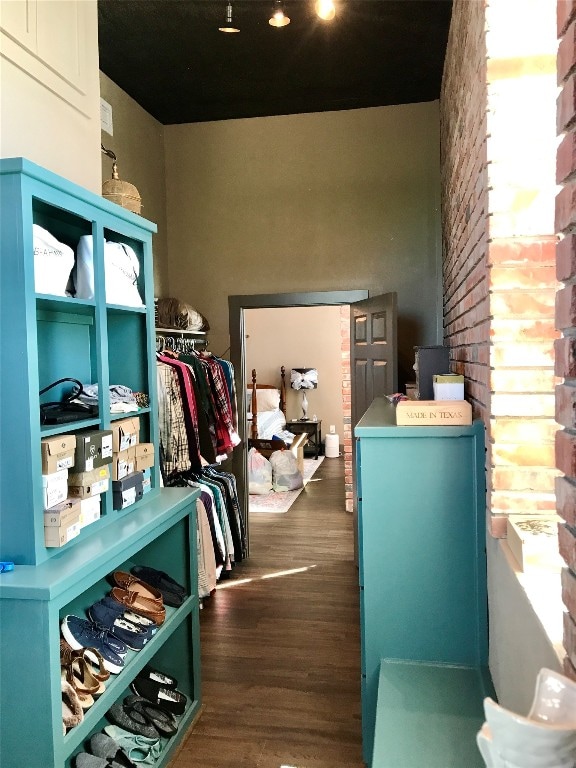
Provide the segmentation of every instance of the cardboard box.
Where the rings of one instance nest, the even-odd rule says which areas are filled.
[[[100,518],[101,514],[101,495],[97,495],[78,500],[80,507],[80,523],[82,528],[94,522]]]
[[[74,538],[79,535],[81,529],[79,516],[74,523],[70,523],[63,527],[45,527],[45,547],[58,547],[62,546]]]
[[[439,426],[470,425],[472,421],[472,411],[471,406],[468,402],[463,400],[457,401],[453,400],[443,401],[412,401],[407,400],[398,402],[396,409],[396,425],[425,426]]]
[[[134,469],[137,471],[143,471],[152,467],[154,464],[155,451],[154,444],[150,443],[139,443],[134,447],[135,459]]]
[[[47,438],[41,439],[42,471],[43,474],[48,475],[62,470],[71,468],[74,465],[75,457],[76,435],[72,434],[65,434]]]
[[[113,491],[113,510],[121,510],[133,504],[141,499],[143,495],[143,477],[142,472],[137,471],[118,481],[113,481],[112,485]]]
[[[77,474],[71,474],[68,481],[68,491],[70,496],[76,498],[86,498],[98,495],[108,490],[110,474],[108,466],[106,465],[91,471]]]
[[[132,417],[117,421],[112,424],[112,433],[113,437],[112,446],[114,452],[118,453],[136,445],[139,440],[140,421],[138,417]]]
[[[61,502],[50,509],[44,512],[44,527],[62,527],[64,528],[78,520],[81,514],[80,501],[76,499],[67,498],[65,501]]]
[[[558,544],[557,524],[561,521],[558,515],[524,516],[510,515],[507,520],[507,543],[522,572],[527,566],[559,569],[565,564],[559,553]]]
[[[71,471],[76,474],[88,472],[111,463],[113,454],[112,445],[112,431],[108,430],[88,430],[76,434],[76,448],[75,461]]]
[[[42,474],[44,509],[48,509],[67,499],[68,495],[68,470],[64,469],[57,472],[48,474]]]
[[[135,454],[136,447],[133,447],[117,453],[113,453],[113,459],[111,469],[112,478],[115,482],[134,472],[136,468],[135,463],[136,459]]]

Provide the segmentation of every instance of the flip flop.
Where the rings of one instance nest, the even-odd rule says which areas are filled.
[[[178,723],[173,715],[165,710],[154,704],[142,696],[133,695],[125,698],[124,703],[125,708],[129,709],[131,713],[140,714],[163,736],[169,737],[175,734],[178,729]]]
[[[110,709],[107,713],[107,717],[115,724],[128,731],[137,734],[153,739],[159,739],[160,734],[153,722],[140,711],[137,710],[127,702],[128,697],[122,702],[117,701]]]

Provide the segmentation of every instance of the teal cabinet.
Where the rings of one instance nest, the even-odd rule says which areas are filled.
[[[362,719],[364,760],[371,766],[381,660],[386,659],[442,664],[479,669],[487,666],[487,610],[485,532],[484,430],[481,422],[462,427],[396,427],[394,407],[384,398],[377,398],[356,427],[357,451],[362,662]]]
[[[12,768],[70,768],[88,738],[107,724],[106,711],[130,692],[131,681],[147,662],[175,677],[189,701],[177,734],[167,744],[155,767],[167,765],[176,745],[200,711],[201,701],[197,564],[196,489],[161,488],[158,455],[151,471],[151,490],[141,500],[119,511],[114,510],[111,487],[101,498],[101,517],[81,530],[80,535],[60,547],[45,547],[41,443],[43,437],[112,429],[116,420],[138,414],[141,441],[158,444],[152,261],[152,236],[157,226],[21,158],[0,160],[0,496],[0,560],[14,560],[15,570],[0,574],[0,764]],[[128,651],[124,668],[107,682],[105,692],[86,713],[83,721],[63,735],[59,647],[61,619],[68,614],[84,617],[86,609],[111,591],[107,575],[116,570],[128,570],[137,563],[165,571],[187,588],[188,597],[178,609],[166,607],[167,620],[139,653]],[[42,263],[43,251],[35,253],[35,224],[74,254],[81,237],[93,254],[93,292],[87,299],[66,295],[61,276],[55,281],[50,262]],[[66,389],[62,385],[42,396],[39,391],[61,377],[99,385],[98,414],[73,423],[41,426],[40,403],[59,400]],[[105,241],[133,253],[132,296],[117,290],[123,279],[109,281],[112,273],[105,251]],[[109,386],[118,384],[148,395],[149,402],[135,414],[111,414]]]
[[[40,442],[43,437],[91,429],[109,429],[112,423],[127,414],[110,414],[109,384],[121,384],[148,395],[151,404],[156,403],[156,388],[152,256],[152,235],[156,230],[156,225],[104,199],[21,158],[0,160],[0,324],[2,341],[0,363],[0,422],[2,433],[0,460],[0,558],[32,566],[62,553],[62,548],[45,548]],[[94,296],[88,300],[36,292],[43,284],[34,268],[42,263],[41,255],[35,260],[33,230],[34,224],[49,232],[56,240],[75,251],[82,236],[90,238],[93,254]],[[65,384],[39,397],[39,391],[58,379],[68,377],[99,385],[99,416],[75,423],[42,427],[40,423],[40,402],[60,400]],[[128,245],[139,260],[137,286],[142,306],[107,303],[104,241]],[[140,408],[140,441],[158,444],[157,416],[153,407]],[[102,496],[101,519],[81,531],[80,540],[117,520],[110,490]],[[158,461],[152,471],[153,493],[159,488]],[[49,260],[44,282],[52,288]],[[63,549],[74,547],[79,540],[73,539]]]
[[[108,723],[105,714],[115,701],[131,694],[130,683],[147,662],[174,676],[179,682],[179,688],[188,698],[187,710],[182,717],[178,733],[168,743],[156,768],[166,765],[177,744],[199,713],[201,700],[199,633],[199,607],[197,589],[195,491],[170,487],[151,498],[147,496],[132,514],[78,543],[76,547],[38,566],[17,566],[12,572],[2,573],[0,584],[0,764],[12,768],[69,768],[76,753],[84,750],[84,742]],[[106,690],[86,712],[83,722],[62,735],[59,644],[61,619],[68,614],[84,617],[88,607],[109,593],[111,586],[105,577],[115,570],[129,570],[134,564],[145,564],[167,572],[187,588],[189,596],[179,609],[166,607],[167,618],[149,643],[139,652],[128,651],[124,668],[106,682]]]

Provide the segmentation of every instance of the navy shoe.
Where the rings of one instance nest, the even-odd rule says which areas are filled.
[[[105,629],[132,650],[138,651],[142,649],[147,642],[151,639],[152,635],[149,629],[137,625],[132,622],[127,620],[123,612],[117,612],[115,608],[110,608],[103,600],[96,603],[87,610],[87,614],[90,620],[99,627]]]
[[[99,659],[91,652],[92,648],[99,652],[103,658],[106,669],[115,674],[119,673],[124,665],[124,657],[115,649],[120,648],[126,653],[127,647],[111,635],[107,630],[98,628],[92,622],[69,614],[61,621],[61,631],[64,638],[74,650],[85,649],[86,656],[97,665]]]
[[[150,619],[144,616],[131,611],[125,605],[114,598],[110,594],[101,599],[99,603],[106,607],[110,611],[117,616],[121,616],[135,625],[146,629],[152,636],[157,631],[158,625]]]
[[[180,607],[186,598],[187,593],[184,587],[166,573],[148,566],[138,565],[131,568],[130,572],[135,576],[151,586],[159,590],[165,604],[174,607]]]

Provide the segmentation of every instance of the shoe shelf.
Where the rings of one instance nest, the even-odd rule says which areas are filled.
[[[181,718],[178,733],[170,740],[160,760],[168,756],[199,712],[201,699],[199,635],[199,605],[197,591],[197,550],[195,504],[198,492],[190,489],[170,488],[140,506],[131,518],[125,517],[120,525],[106,528],[57,560],[52,559],[39,566],[22,566],[2,575],[0,583],[0,683],[0,763],[16,768],[41,768],[72,765],[71,756],[84,749],[84,741],[108,723],[105,714],[113,703],[130,693],[130,682],[148,662],[178,678],[179,688],[188,698],[187,710]],[[70,614],[85,618],[86,609],[113,589],[106,577],[115,570],[128,570],[137,563],[168,572],[185,587],[189,595],[179,608],[166,607],[166,620],[140,652],[128,651],[122,671],[108,679],[105,691],[85,713],[83,721],[62,735],[59,644],[61,619]]]
[[[152,238],[157,225],[22,158],[0,159],[0,371],[2,447],[0,454],[0,559],[15,562],[15,569],[0,576],[0,764],[15,768],[69,768],[88,737],[105,726],[108,708],[129,693],[132,680],[147,662],[172,674],[189,701],[178,731],[157,763],[164,766],[175,745],[200,709],[200,666],[196,556],[197,544],[195,505],[197,490],[162,487],[159,468]],[[86,609],[112,591],[106,576],[116,570],[128,570],[134,565],[145,565],[170,573],[190,594],[178,609],[167,608],[167,620],[139,653],[129,652],[120,675],[110,677],[105,691],[80,722],[63,736],[59,641],[61,620],[68,614],[86,618]],[[151,490],[139,501],[119,511],[113,509],[112,487],[101,495],[100,518],[83,528],[78,536],[61,547],[45,546],[41,448],[42,437],[109,429],[120,417],[139,416],[140,441],[156,445],[156,459],[151,471]],[[40,396],[39,391],[61,378],[72,378],[86,384],[98,384],[98,415],[63,424],[41,425],[40,403],[60,401],[72,385],[59,385]],[[93,291],[76,292],[85,298],[68,297],[60,273],[47,265],[57,252],[79,254],[79,243],[93,256]],[[150,405],[128,414],[110,413],[110,385],[121,385],[148,396]],[[47,231],[58,245],[35,252],[35,225]],[[131,275],[127,285],[110,255],[130,254]]]

